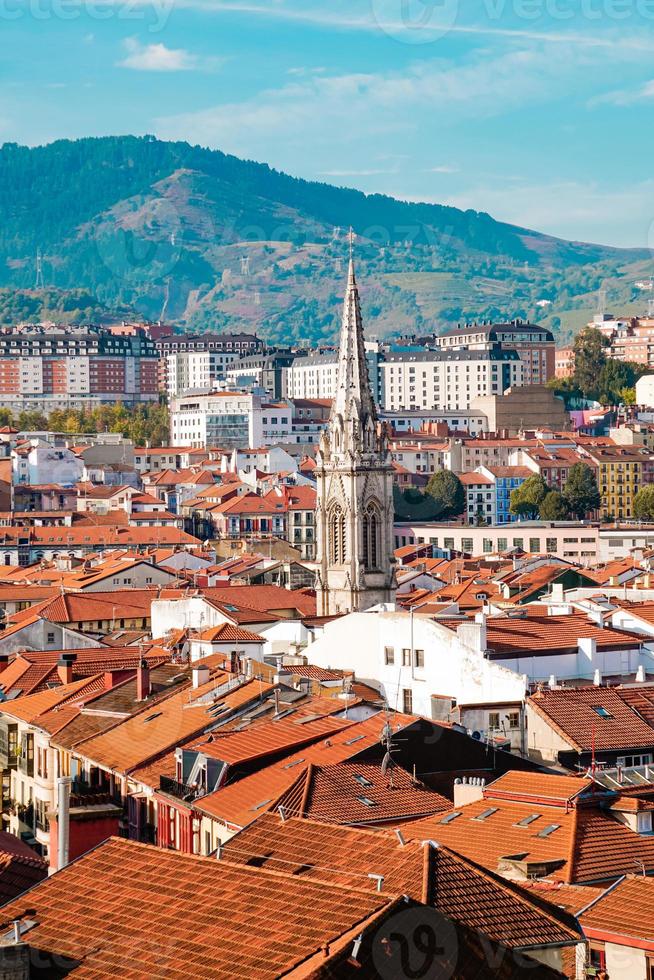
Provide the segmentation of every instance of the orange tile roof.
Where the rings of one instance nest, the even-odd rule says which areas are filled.
[[[204,641],[219,642],[252,643],[260,644],[264,643],[264,639],[258,634],[238,626],[233,625],[229,623],[223,623],[217,626],[209,628],[199,633],[197,638]]]
[[[226,708],[257,700],[261,694],[261,683],[257,681],[246,682],[233,690],[222,694],[214,700],[201,700],[230,679],[231,675],[218,671],[208,683],[191,691],[185,689],[173,695],[162,703],[127,720],[115,728],[78,745],[79,754],[108,770],[125,774],[145,765],[155,758],[198,736],[216,722],[216,712],[211,710],[218,703],[225,704]]]
[[[537,772],[510,770],[485,787],[484,794],[486,798],[504,798],[525,801],[535,800],[544,801],[551,805],[569,805],[582,794],[587,794],[592,791],[595,784],[592,779],[583,776],[553,775]]]
[[[370,824],[389,823],[449,810],[452,802],[413,778],[397,765],[384,774],[379,764],[342,762],[336,765],[320,767],[309,764],[304,771],[304,779],[278,799],[277,804],[297,816],[304,816],[330,823],[347,824]]]
[[[622,697],[619,689],[593,686],[587,687],[540,691],[528,699],[528,706],[542,718],[571,746],[578,751],[605,750],[654,746],[654,728],[640,717]]]
[[[646,869],[654,872],[654,838],[642,837],[618,821],[609,813],[592,803],[566,806],[561,798],[556,804],[540,802],[537,797],[520,801],[487,794],[482,799],[437,816],[405,824],[402,832],[410,839],[434,839],[492,870],[498,870],[508,863],[525,868],[525,874],[536,872],[557,881],[586,883],[608,881],[634,869],[634,861],[642,861]],[[572,777],[546,777],[569,781]]]
[[[602,628],[592,622],[583,614],[566,615],[511,617],[496,617],[487,619],[487,646],[495,655],[521,655],[528,651],[532,653],[549,653],[560,650],[576,650],[578,638],[595,639],[598,649],[631,649],[641,647],[643,637],[623,630],[619,631],[606,627]]]
[[[82,701],[88,695],[96,692],[95,677],[90,677],[51,689],[46,690],[13,700],[2,702],[2,713],[12,717],[33,724],[38,724],[38,717],[56,706],[72,700]],[[103,675],[99,678],[104,682]]]
[[[385,712],[379,712],[364,721],[352,723],[350,727],[301,750],[248,776],[242,778],[195,802],[195,808],[233,827],[244,827],[262,813],[275,807],[280,797],[303,776],[304,769],[310,764],[329,766],[358,756],[367,749],[379,744],[381,732],[386,722]],[[414,716],[394,715],[392,721],[393,731],[399,731],[417,720]]]
[[[47,862],[26,844],[14,835],[4,831],[0,831],[0,903],[4,903],[12,900],[47,877],[48,871]]]
[[[402,845],[394,834],[351,827],[328,825],[310,819],[288,818],[282,821],[276,814],[264,814],[224,844],[223,853],[229,862],[278,870],[297,877],[371,890],[377,889],[377,881],[370,873],[383,876],[383,892],[406,894],[420,901],[426,901],[452,920],[459,922],[510,948],[523,948],[531,945],[578,942],[579,934],[572,919],[551,907],[538,896],[533,898],[517,886],[504,880],[446,848],[432,847],[427,861],[423,842],[411,841]]]
[[[638,940],[645,945],[647,949],[654,951],[654,879],[632,874],[606,892],[585,912],[580,917],[580,921],[586,934],[590,939],[600,935],[604,938],[612,938],[620,945],[631,946],[630,940]]]
[[[113,837],[31,890],[29,896],[30,918],[37,922],[25,937],[31,947],[76,964],[75,971],[98,980],[112,980],[116,977],[150,977],[164,980],[186,980],[190,976],[239,980],[256,977],[260,980],[277,978],[392,904],[392,896],[305,880],[271,871],[244,867],[119,839]],[[25,916],[25,897],[4,907],[4,920],[9,930],[11,920]],[[147,908],[147,925],[144,929],[144,912]]]

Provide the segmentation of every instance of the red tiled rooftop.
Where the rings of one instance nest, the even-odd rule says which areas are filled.
[[[654,746],[654,728],[640,717],[623,699],[619,689],[593,686],[588,687],[541,691],[531,697],[528,702],[529,706],[549,724],[570,746],[579,751],[605,750]]]

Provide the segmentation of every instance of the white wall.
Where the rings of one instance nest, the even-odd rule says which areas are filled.
[[[355,670],[357,679],[379,686],[392,708],[402,709],[402,689],[412,689],[414,713],[432,717],[431,696],[436,694],[451,697],[466,703],[487,702],[500,704],[524,699],[525,679],[519,675],[487,660],[473,644],[476,624],[470,623],[469,637],[449,630],[425,616],[414,615],[412,644],[410,614],[403,612],[367,612],[350,614],[326,625],[323,636],[315,641],[306,652],[310,663],[325,667]],[[424,650],[424,668],[402,665],[402,649]],[[385,647],[394,648],[394,664],[385,665]]]

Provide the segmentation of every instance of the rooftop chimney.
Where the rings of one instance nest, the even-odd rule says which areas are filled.
[[[63,685],[70,684],[73,680],[73,664],[76,659],[76,653],[62,653],[57,663],[57,667],[58,675]]]
[[[639,683],[644,683],[646,680],[646,676],[645,669],[644,665],[640,664],[637,669],[635,680]]]
[[[598,687],[602,685],[602,675],[600,670],[596,669],[594,672],[593,682],[594,686],[598,686]]]
[[[210,671],[208,666],[196,664],[192,670],[192,685],[194,689],[198,688],[209,682],[210,678]]]
[[[136,689],[137,687],[136,698],[138,702],[143,701],[147,699],[151,692],[150,668],[145,658],[141,658],[136,673]]]

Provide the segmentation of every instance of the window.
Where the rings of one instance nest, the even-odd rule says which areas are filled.
[[[549,536],[546,540],[546,552],[550,554],[555,554],[557,550],[557,539]]]
[[[346,537],[345,516],[341,507],[337,504],[332,508],[329,519],[330,543],[330,557],[332,564],[344,564],[346,557]]]
[[[48,632],[47,635],[47,643],[52,645],[55,641],[55,633],[53,632]]]
[[[647,754],[631,755],[617,758],[616,762],[619,767],[627,768],[632,767],[650,765],[652,762],[652,753]]]
[[[518,729],[520,726],[520,712],[510,712],[507,716],[508,720],[509,728],[514,729]]]
[[[652,811],[645,811],[637,814],[637,832],[640,834],[652,834]]]
[[[523,818],[516,823],[515,826],[520,827],[527,827],[531,825],[535,821],[540,818],[541,814],[535,813]]]
[[[537,837],[544,838],[549,836],[557,830],[560,829],[560,825],[555,824],[548,825],[538,832]]]
[[[412,693],[411,689],[403,689],[402,695],[403,699],[403,712],[406,714],[411,714],[413,710]]]
[[[461,816],[461,811],[454,811],[456,812],[449,813],[445,816],[439,821],[442,824],[447,824],[451,822]]]
[[[424,650],[420,649],[415,649],[415,668],[424,668],[425,664],[424,654]]]
[[[384,661],[385,665],[394,665],[394,648],[388,646],[384,648]]]
[[[402,666],[406,667],[411,665],[411,650],[408,648],[403,648],[402,653]]]
[[[614,717],[607,709],[602,706],[597,706],[593,705],[592,709],[600,718],[605,719],[613,719]]]
[[[487,819],[495,813],[499,809],[496,807],[490,807],[477,815],[471,818],[476,821],[483,821]]]
[[[489,712],[488,719],[488,726],[490,730],[500,730],[500,716],[499,712]]]

